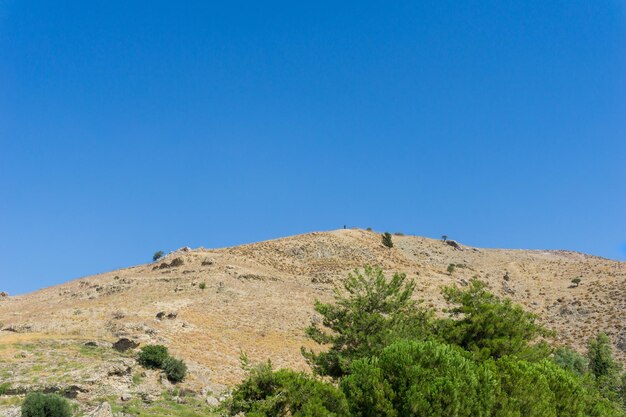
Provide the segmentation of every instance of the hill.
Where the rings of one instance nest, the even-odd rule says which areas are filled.
[[[168,385],[156,371],[141,371],[129,352],[119,353],[109,347],[122,337],[141,344],[156,343],[167,345],[173,354],[184,359],[190,367],[190,377],[179,387],[216,396],[244,376],[239,363],[240,352],[245,352],[253,362],[271,359],[278,367],[307,368],[300,354],[300,346],[314,347],[304,336],[303,330],[315,317],[312,306],[315,299],[330,300],[336,284],[352,270],[367,265],[377,265],[390,272],[403,272],[415,280],[419,297],[439,311],[445,308],[439,287],[454,283],[465,286],[472,277],[485,281],[494,293],[508,297],[540,316],[541,322],[558,333],[554,344],[569,344],[582,351],[588,338],[603,330],[611,337],[617,357],[624,361],[626,355],[626,263],[568,251],[480,249],[414,236],[393,236],[394,248],[382,246],[380,234],[357,229],[312,233],[224,249],[180,249],[151,264],[141,265],[84,278],[22,296],[0,298],[0,375],[11,393],[24,392],[35,387],[67,393],[86,403],[127,395],[153,402]],[[580,286],[572,285],[573,278],[580,278]]]

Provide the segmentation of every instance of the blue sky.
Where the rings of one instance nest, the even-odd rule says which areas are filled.
[[[0,290],[23,293],[78,277],[149,261],[153,252],[187,246],[221,247],[305,232],[356,226],[436,237],[445,234],[466,244],[484,247],[569,249],[626,260],[626,4],[622,1],[503,1],[291,2],[32,1],[0,0]]]

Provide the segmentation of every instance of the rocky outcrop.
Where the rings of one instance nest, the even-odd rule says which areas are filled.
[[[113,415],[111,407],[109,403],[105,402],[98,406],[98,407],[88,414],[87,413],[86,417],[113,417]]]

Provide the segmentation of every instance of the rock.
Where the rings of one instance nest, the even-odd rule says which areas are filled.
[[[111,407],[109,403],[107,402],[103,402],[103,403],[91,412],[90,413],[85,416],[87,417],[113,417],[113,415]]]
[[[5,417],[22,417],[21,408],[17,407],[13,407],[6,410],[3,410],[5,411],[1,414]]]
[[[123,393],[120,398],[121,400],[127,402],[125,401],[130,401],[132,398],[131,394],[129,393]]]
[[[113,343],[112,347],[119,352],[125,352],[129,350],[134,349],[139,346],[139,343],[137,343],[127,338],[122,338],[117,341],[118,342]]]
[[[9,296],[9,294],[5,292],[0,292],[0,298],[5,298]]]
[[[210,396],[206,398],[206,404],[212,407],[216,407],[219,406],[220,403],[218,399],[212,396]]]
[[[116,362],[109,365],[107,371],[107,376],[119,376],[130,375],[132,371],[132,362],[129,360],[121,360]]]
[[[163,311],[160,312],[156,314],[156,318],[159,320],[161,320],[165,318],[172,320],[177,318],[177,312],[173,312],[167,313]]]
[[[446,240],[445,243],[450,246],[457,250],[462,250],[462,249],[458,243],[456,241],[452,240]]]

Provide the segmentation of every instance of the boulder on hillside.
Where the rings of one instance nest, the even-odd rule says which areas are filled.
[[[445,243],[450,246],[457,250],[462,250],[461,246],[455,241],[453,240],[446,240]]]
[[[139,344],[127,338],[122,338],[117,341],[118,342],[113,343],[112,347],[119,352],[125,352],[129,350],[137,348]]]
[[[109,403],[107,402],[103,402],[103,403],[91,412],[90,413],[85,416],[87,417],[113,417],[113,415],[111,407]]]

